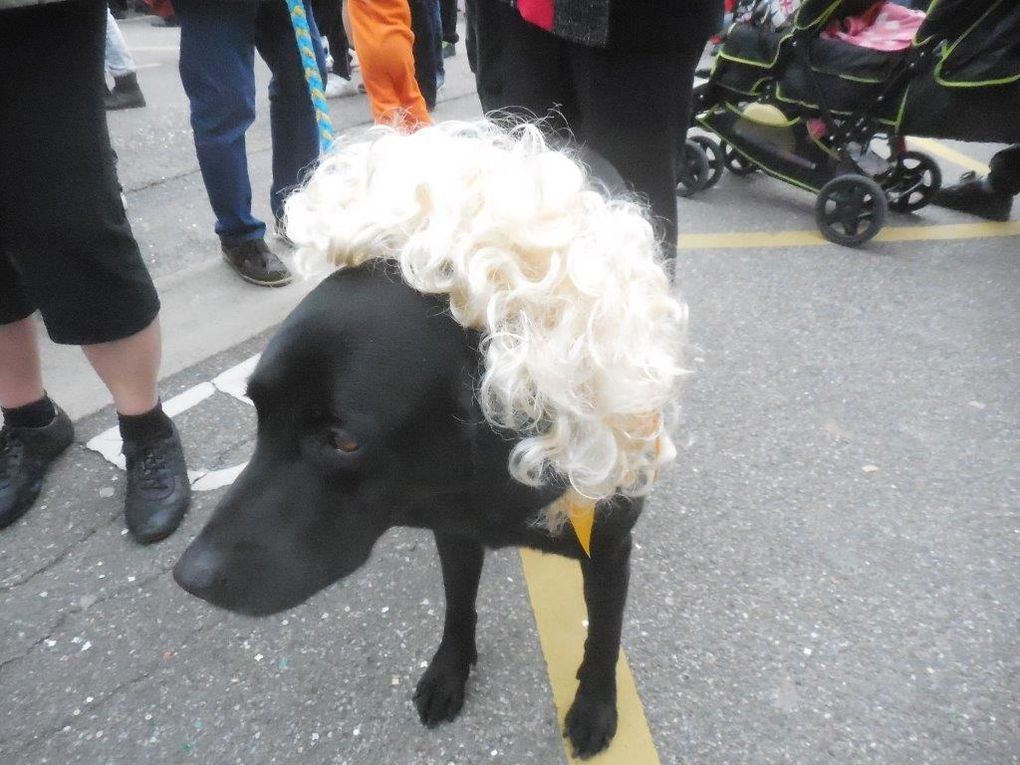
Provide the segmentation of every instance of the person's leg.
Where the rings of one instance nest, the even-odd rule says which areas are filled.
[[[998,193],[1010,196],[1015,196],[1020,193],[1020,144],[1015,144],[996,153],[990,161],[990,171],[988,178],[991,188]]]
[[[342,15],[342,0],[312,0],[311,4],[315,20],[320,33],[327,38],[332,64],[330,72],[348,80],[351,78],[349,62],[349,45],[343,28]]]
[[[432,6],[437,0],[409,0],[413,44],[412,49],[415,68],[415,79],[427,107],[430,111],[435,108],[437,95],[438,75],[437,61],[441,60],[436,56],[436,46],[442,43],[436,38]]]
[[[84,349],[113,394],[118,410],[124,405],[142,425],[123,432],[129,461],[125,508],[128,526],[137,541],[149,542],[172,533],[185,513],[191,495],[179,438],[158,404],[155,373],[158,368],[158,298],[124,214],[105,120],[103,69],[105,15],[102,5],[86,0],[26,8],[11,26],[18,34],[5,34],[7,27],[0,27],[0,70],[14,73],[0,81],[0,133],[8,150],[0,150],[0,175],[22,179],[16,188],[0,187],[0,235],[6,255],[22,282],[21,290],[40,311],[52,340],[63,344],[106,345],[97,353]],[[72,442],[73,428],[67,415],[57,409],[51,423],[6,427],[0,454],[0,526],[25,513],[35,499],[51,461]],[[5,350],[20,359],[17,385],[25,396],[38,387],[38,358],[27,316],[4,324]],[[45,41],[48,55],[29,68],[10,66],[25,59]],[[22,420],[31,404],[14,408],[11,419]],[[17,120],[11,116],[10,102],[19,104]],[[129,350],[131,357],[109,351],[111,347]],[[65,95],[54,102],[51,93],[59,91]]]
[[[477,74],[477,35],[476,30],[477,24],[476,20],[477,14],[477,0],[465,0],[465,47],[468,57],[469,69],[473,74]]]
[[[288,194],[302,182],[304,175],[314,167],[319,155],[319,137],[316,116],[287,8],[283,3],[268,3],[260,5],[255,22],[255,46],[273,74],[269,88],[273,178],[270,196],[271,208],[277,220],[282,219],[284,202]],[[322,81],[326,81],[325,60],[313,14],[307,14],[308,21]]]
[[[110,10],[107,8],[107,13],[105,49],[105,64],[107,72],[114,78],[134,73],[136,69],[135,64],[120,30]]]
[[[159,403],[157,384],[161,355],[161,336],[158,316],[144,329],[123,339],[83,346],[83,350],[90,363],[111,393],[117,413],[128,416],[143,414],[152,410]]]
[[[215,230],[225,245],[232,245],[263,239],[266,225],[251,214],[252,196],[246,156],[245,132],[255,119],[254,46],[257,5],[209,0],[175,0],[174,6],[181,26],[179,67],[182,83],[190,101],[192,125],[197,155],[208,197],[216,218]]]
[[[35,325],[30,317],[6,324],[0,325],[0,358],[3,362],[0,366],[0,407],[7,409],[14,409],[33,403],[45,397]]]
[[[451,45],[459,41],[459,36],[457,31],[458,9],[457,0],[439,0],[441,17],[442,37],[442,41]]]
[[[520,118],[549,118],[548,124],[557,131],[564,130],[564,121],[571,124],[576,114],[576,97],[572,86],[567,55],[567,44],[550,34],[524,21],[515,9],[497,0],[475,0],[473,4],[476,60],[475,71],[478,95],[484,111],[507,113]]]
[[[350,0],[347,6],[353,42],[360,61],[363,78],[375,121],[380,123],[395,124],[410,130],[432,122],[415,78],[410,12],[407,0]]]
[[[66,414],[59,410],[44,391],[35,328],[31,317],[0,325],[0,413],[3,421],[0,430],[0,529],[11,525],[31,508],[41,491],[46,474],[53,461],[70,446],[73,439],[73,426]]]
[[[705,42],[698,37],[684,50],[652,53],[620,52],[571,45],[571,66],[578,95],[579,116],[577,130],[578,138],[609,161],[633,190],[646,197],[655,220],[666,257],[675,257],[677,237],[677,204],[674,160],[678,136],[686,132],[695,67]]]
[[[435,60],[437,91],[445,82],[445,66],[443,62],[443,34],[441,12],[439,0],[429,0],[430,4],[430,31],[433,41],[433,53]]]
[[[1008,147],[994,155],[990,163],[990,173],[985,177],[980,177],[974,172],[965,173],[958,183],[942,188],[933,199],[933,204],[999,222],[1004,222],[1010,219],[1014,195],[1020,192],[1020,144]]]
[[[105,58],[106,69],[114,80],[114,88],[106,94],[105,107],[110,110],[145,107],[145,100],[137,81],[136,68],[116,21],[108,8],[107,12]]]

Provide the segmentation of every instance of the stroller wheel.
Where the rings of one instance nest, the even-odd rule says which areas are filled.
[[[754,164],[749,161],[745,156],[728,144],[723,143],[724,161],[727,168],[733,173],[738,176],[746,176],[754,172],[757,168]]]
[[[848,174],[836,177],[825,184],[818,194],[815,206],[815,217],[817,226],[824,237],[834,243],[850,247],[856,247],[872,239],[883,226],[887,212],[887,199],[884,191],[875,181],[865,176]]]
[[[723,150],[719,142],[709,136],[701,135],[695,135],[688,139],[695,142],[703,149],[707,156],[709,163],[710,173],[705,188],[710,188],[716,184],[721,177],[725,167],[725,159]]]
[[[709,182],[710,174],[709,160],[706,153],[698,143],[690,139],[685,142],[677,161],[676,174],[678,181],[676,189],[678,196],[688,197],[706,188]]]
[[[889,209],[902,213],[914,212],[927,205],[941,189],[941,171],[936,161],[926,154],[916,151],[905,151],[896,156],[895,166],[877,179],[886,191],[889,203]]]

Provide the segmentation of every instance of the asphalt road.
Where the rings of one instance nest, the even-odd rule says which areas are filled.
[[[1020,762],[1020,233],[1016,224],[960,229],[974,220],[934,208],[889,221],[897,237],[854,252],[812,240],[811,197],[766,178],[725,176],[715,189],[682,202],[678,285],[691,310],[689,366],[677,463],[660,484],[640,525],[623,642],[655,753],[639,760],[611,748],[604,763],[720,765],[1007,765]],[[55,467],[38,507],[0,535],[0,764],[283,763],[552,765],[565,762],[551,685],[520,557],[513,549],[489,555],[480,592],[479,660],[462,718],[431,732],[419,725],[409,696],[442,631],[442,591],[437,560],[428,534],[392,531],[363,570],[287,614],[257,621],[218,612],[175,588],[168,569],[208,517],[222,490],[200,491],[180,532],[153,548],[139,548],[125,536],[121,516],[123,473],[86,444],[114,424],[113,412],[75,351],[46,348],[49,389],[77,417],[77,442]],[[253,412],[218,375],[253,357],[307,285],[269,292],[239,283],[219,259],[176,68],[177,33],[138,19],[123,24],[149,107],[109,116],[133,224],[163,297],[167,345],[163,398],[193,397],[177,418],[193,468],[214,476],[245,461],[252,448]],[[452,59],[438,119],[478,115],[465,58]],[[248,141],[258,211],[268,207],[269,138],[263,86],[260,115]],[[332,102],[335,123],[348,130],[370,119],[364,98]],[[995,147],[955,145],[949,148],[985,163]],[[962,168],[944,161],[950,179]]]

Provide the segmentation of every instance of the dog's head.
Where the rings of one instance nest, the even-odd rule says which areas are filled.
[[[416,513],[442,496],[469,490],[473,478],[472,431],[480,417],[471,399],[477,355],[472,336],[449,317],[441,300],[412,290],[381,263],[339,272],[322,282],[286,320],[268,346],[250,380],[248,392],[258,413],[257,443],[251,461],[217,507],[211,520],[177,563],[173,576],[184,589],[221,607],[254,615],[272,613],[294,605],[364,564],[380,534],[396,523],[414,523]]]

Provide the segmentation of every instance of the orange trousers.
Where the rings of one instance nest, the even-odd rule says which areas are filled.
[[[412,48],[414,39],[408,0],[348,0],[348,11],[353,43],[359,59],[363,78],[375,121],[411,130],[433,123],[415,79],[415,68]]]

